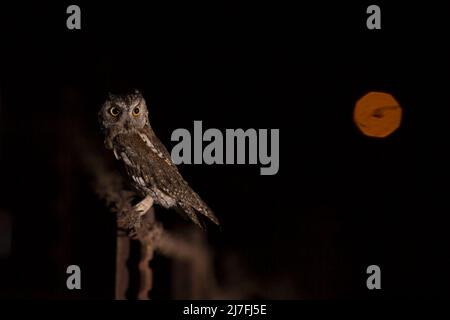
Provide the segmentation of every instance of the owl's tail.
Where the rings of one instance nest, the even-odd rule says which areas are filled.
[[[204,227],[201,222],[198,216],[198,212],[199,213],[208,218],[217,225],[220,225],[219,220],[208,206],[202,202],[202,205],[194,207],[188,204],[180,204],[180,209],[197,225],[201,228],[204,229]]]

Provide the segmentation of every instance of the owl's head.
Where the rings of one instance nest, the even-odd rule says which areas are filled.
[[[99,113],[99,121],[102,128],[105,132],[106,137],[105,142],[108,147],[112,148],[112,140],[119,134],[123,134],[144,128],[145,126],[149,126],[148,111],[145,100],[139,91],[135,90],[135,92],[130,94],[118,95],[109,94],[108,98],[104,103]]]

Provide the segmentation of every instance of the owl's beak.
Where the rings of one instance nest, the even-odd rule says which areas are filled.
[[[124,125],[124,127],[126,130],[130,130],[132,129],[132,125],[130,121],[128,120],[127,120]]]

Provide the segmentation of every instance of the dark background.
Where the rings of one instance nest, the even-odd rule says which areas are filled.
[[[84,122],[85,134],[97,144],[99,154],[119,166],[104,149],[96,121],[98,109],[107,92],[138,88],[143,92],[150,109],[151,122],[159,138],[171,149],[170,135],[175,128],[186,128],[193,132],[193,120],[203,120],[203,128],[280,128],[280,170],[276,176],[260,176],[258,165],[180,165],[180,171],[222,220],[222,229],[208,228],[209,243],[217,254],[218,281],[225,277],[224,266],[231,255],[237,262],[237,269],[267,288],[274,298],[312,298],[448,297],[449,276],[448,227],[449,202],[448,135],[449,78],[450,74],[446,9],[430,2],[395,6],[382,3],[382,30],[369,31],[366,27],[366,4],[352,5],[319,3],[288,6],[271,4],[246,7],[232,4],[155,6],[126,2],[119,4],[78,2],[82,12],[82,30],[66,30],[66,4],[40,4],[1,5],[0,210],[12,218],[12,242],[9,252],[0,257],[0,297],[110,299],[114,298],[115,218],[93,191],[90,179],[83,171],[76,150],[71,147],[71,120]],[[404,109],[402,127],[386,139],[372,139],[361,134],[351,120],[355,102],[370,90],[392,93]],[[65,286],[67,265],[78,264],[83,271],[83,291],[69,292]],[[374,292],[366,289],[366,267],[374,263],[382,267],[382,291]],[[164,282],[155,282],[154,298],[170,298]],[[166,278],[163,257],[155,257],[155,277]],[[175,221],[180,217],[160,208],[157,213]],[[268,297],[266,291],[255,297]]]

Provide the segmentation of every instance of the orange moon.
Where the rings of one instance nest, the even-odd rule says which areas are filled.
[[[390,135],[400,126],[402,117],[402,110],[400,105],[391,94],[380,92],[370,92],[359,99],[356,103],[353,116],[354,118],[354,122],[362,133],[370,137],[384,138]]]

